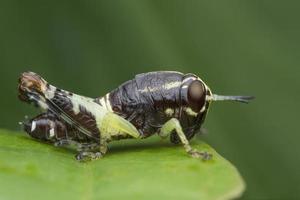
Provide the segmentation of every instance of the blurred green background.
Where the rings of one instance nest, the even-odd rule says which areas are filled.
[[[174,70],[187,73],[192,72],[202,77],[214,92],[222,94],[247,94],[254,95],[258,98],[249,105],[229,103],[216,103],[212,106],[205,124],[209,134],[200,137],[238,167],[247,184],[247,189],[242,199],[300,199],[300,151],[299,146],[300,136],[298,127],[300,94],[299,90],[300,40],[300,3],[296,1],[241,1],[237,0],[227,1],[168,1],[121,0],[107,1],[40,1],[2,0],[0,4],[0,74],[1,104],[0,127],[15,130],[19,129],[17,122],[23,119],[24,115],[32,115],[37,112],[34,108],[19,102],[17,98],[17,78],[21,72],[29,70],[39,73],[56,86],[81,94],[93,97],[101,96],[138,73],[159,70]]]

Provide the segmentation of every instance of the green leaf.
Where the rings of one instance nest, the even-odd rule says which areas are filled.
[[[201,199],[205,200],[216,199],[232,199],[240,196],[244,190],[244,183],[236,168],[218,154],[208,145],[199,141],[191,144],[198,149],[213,153],[213,159],[209,161],[202,161],[188,156],[182,147],[169,144],[168,140],[155,139],[118,141],[111,145],[108,153],[104,158],[86,163],[80,163],[74,159],[75,151],[71,149],[58,148],[51,145],[38,142],[24,134],[0,129],[0,199],[12,200],[17,199],[70,199],[74,200],[81,199],[155,199]]]

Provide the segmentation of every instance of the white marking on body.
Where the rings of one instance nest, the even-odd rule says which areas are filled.
[[[101,98],[100,99],[100,104],[103,106],[105,106],[105,101],[103,97]]]
[[[164,85],[165,90],[166,89],[170,89],[178,87],[183,83],[181,81],[177,81],[175,82],[171,82]]]
[[[44,93],[45,93],[46,98],[51,99],[55,96],[56,87],[51,85],[48,86],[50,87],[46,89]]]
[[[48,105],[43,101],[39,100],[36,102],[40,105],[38,106],[45,110],[47,110],[49,108]]]
[[[51,138],[55,136],[55,132],[54,128],[51,128],[49,132],[49,134],[50,138]]]
[[[79,95],[73,94],[72,96],[68,96],[68,97],[71,101],[73,105],[73,112],[77,115],[80,111],[79,106],[80,108],[80,105],[84,107],[90,112],[92,113],[93,109],[94,110],[96,109],[93,107],[97,106],[101,107],[100,105],[94,102],[93,103],[93,99]]]
[[[204,104],[200,111],[200,113],[203,113],[204,112],[206,108],[205,104]]]
[[[32,121],[31,130],[32,133],[36,128],[36,122],[34,121]]]
[[[101,105],[108,110],[108,111],[113,112],[112,107],[109,100],[109,93],[107,94],[103,97],[99,99],[101,100],[99,100]]]
[[[80,113],[80,106],[81,106],[86,109],[87,112],[91,113],[92,116],[95,117],[96,122],[101,124],[101,122],[106,114],[108,113],[108,110],[104,107],[95,102],[94,103],[94,99],[87,97],[75,94],[71,95],[67,95],[67,98],[71,101],[72,105],[72,110],[76,115]],[[92,135],[89,131],[82,127],[81,126],[83,132],[88,135]],[[72,124],[72,120],[71,120],[67,117],[63,117],[64,121],[65,119],[67,123]],[[41,104],[44,102],[39,102],[40,106]],[[68,94],[67,90],[66,92],[65,90],[64,92]],[[48,106],[44,103],[45,105],[42,106]],[[48,93],[48,97],[50,97],[49,95]],[[99,127],[98,128],[100,131]]]
[[[165,110],[165,114],[169,117],[171,117],[174,113],[174,109],[168,108]]]
[[[188,115],[196,117],[196,116],[199,114],[195,112],[189,107],[187,107],[184,109],[185,111]]]
[[[36,97],[36,96],[29,94],[28,97],[30,101],[36,102],[41,109],[46,110],[49,108],[47,104],[46,105],[46,101],[45,98],[39,95],[39,98]]]
[[[98,119],[102,119],[104,116],[108,111],[102,106],[97,103],[94,102],[92,98],[90,98],[74,94],[69,98],[72,100],[73,106],[75,102],[76,106],[78,110],[77,110],[79,114],[79,105],[83,106],[87,111],[91,113]]]
[[[109,100],[109,94],[110,93],[106,94],[105,98],[106,96],[105,101],[106,99],[105,103],[105,106],[108,110],[112,112],[112,107]]]
[[[209,95],[206,95],[206,101],[213,101],[214,99],[214,97]]]
[[[163,89],[166,89],[167,90],[175,88],[180,86],[182,82],[178,81],[174,81],[176,82],[171,82],[163,85],[160,87],[146,87],[143,89],[137,90],[142,93],[153,92]]]
[[[196,78],[194,77],[188,77],[190,78],[186,78],[181,82],[183,83],[187,82],[191,80],[196,80]]]

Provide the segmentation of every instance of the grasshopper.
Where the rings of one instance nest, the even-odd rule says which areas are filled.
[[[175,144],[181,143],[187,153],[193,157],[205,160],[210,159],[211,154],[207,152],[202,152],[192,148],[189,142],[200,129],[205,119],[212,101],[235,101],[247,103],[255,97],[249,96],[225,96],[213,94],[208,86],[197,76],[193,74],[185,74],[173,71],[160,71],[140,74],[103,96],[98,98],[91,98],[75,94],[65,90],[60,89],[50,84],[37,74],[32,72],[26,72],[22,73],[19,79],[19,99],[24,102],[31,103],[43,110],[43,113],[23,123],[24,130],[32,137],[58,146],[64,146],[74,144],[77,146],[78,153],[75,158],[81,161],[94,160],[102,157],[107,151],[107,144],[111,141],[130,138],[139,139],[143,139],[156,134],[163,138],[170,137],[170,141]]]

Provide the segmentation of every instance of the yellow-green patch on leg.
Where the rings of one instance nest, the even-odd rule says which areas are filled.
[[[121,117],[111,112],[108,112],[101,120],[97,120],[97,124],[101,134],[101,139],[103,139],[109,142],[112,138],[120,136],[120,137],[124,137],[126,138],[128,136],[134,138],[139,138],[140,134],[136,128],[128,121]]]
[[[162,138],[166,138],[167,137],[174,131],[176,132],[180,139],[180,140],[184,146],[185,149],[187,153],[196,158],[202,158],[203,160],[207,160],[211,158],[211,154],[210,154],[206,152],[200,152],[194,149],[193,150],[189,143],[184,133],[180,124],[179,120],[175,118],[172,118],[164,124],[160,130],[159,134]]]

